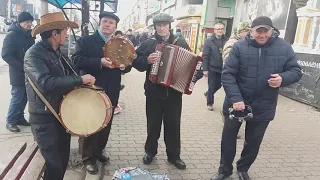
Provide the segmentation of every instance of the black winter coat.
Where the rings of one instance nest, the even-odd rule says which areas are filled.
[[[148,56],[153,53],[154,53],[157,45],[163,43],[163,40],[157,35],[156,34],[155,38],[151,38],[142,43],[138,49],[136,50],[137,56],[137,58],[133,61],[132,66],[138,70],[138,71],[142,72],[146,71],[146,77],[144,87],[145,91],[145,95],[150,97],[161,98],[159,99],[166,97],[170,95],[177,95],[182,96],[182,93],[181,93],[177,91],[172,88],[165,87],[161,85],[153,83],[149,80],[149,76],[151,68],[151,64],[148,64]],[[189,46],[184,39],[180,38],[176,41],[175,45],[177,45],[186,49],[190,50]],[[171,37],[168,41],[168,43],[173,43],[176,37],[172,36]]]
[[[59,50],[54,51],[51,46],[47,41],[40,41],[30,48],[26,53],[24,61],[24,69],[27,77],[29,77],[39,90],[43,94],[47,100],[55,110],[58,114],[60,104],[63,97],[67,92],[71,91],[74,87],[82,85],[82,80],[80,76],[76,76],[62,58]],[[51,114],[50,110],[48,109],[42,101],[37,95],[30,84],[26,77],[26,88],[28,100],[28,105],[29,113],[47,114]],[[61,64],[59,61],[60,58]],[[62,62],[63,68],[61,65]]]
[[[121,82],[121,74],[124,73],[130,72],[131,66],[128,67],[123,71],[117,68],[113,69],[106,68],[101,66],[101,60],[104,56],[103,49],[105,42],[100,36],[97,32],[92,35],[82,37],[77,41],[76,48],[75,52],[72,57],[74,63],[77,69],[81,70],[83,74],[89,74],[93,75],[96,79],[96,85],[102,87],[110,99],[113,106],[117,106],[119,97]]]
[[[3,42],[2,53],[2,59],[9,64],[9,68],[10,84],[13,85],[20,86],[24,86],[25,84],[25,78],[23,65],[24,63],[24,57],[27,50],[35,43],[35,39],[31,36],[31,30],[29,31],[25,31],[17,22],[12,24],[11,25],[8,30],[9,32],[6,36]]]
[[[302,76],[301,69],[297,62],[297,57],[290,44],[289,44],[284,40],[278,37],[279,33],[274,30],[273,34],[264,46],[259,45],[255,40],[251,38],[250,34],[243,40],[238,41],[233,47],[233,48],[225,63],[222,73],[222,82],[226,95],[223,107],[224,114],[227,114],[228,108],[232,107],[232,104],[238,102],[243,101],[252,107],[254,118],[251,120],[266,121],[270,121],[274,119],[277,103],[279,88],[273,88],[269,86],[268,81],[271,74],[279,74],[282,78],[282,82],[281,87],[287,86],[299,81]]]
[[[222,49],[224,45],[228,40],[228,39],[224,34],[222,37],[222,43],[221,52],[217,41],[217,39],[215,35],[213,35],[213,36],[206,40],[204,44],[202,56],[203,56],[203,71],[216,72],[217,72],[221,73],[223,65],[222,54]]]

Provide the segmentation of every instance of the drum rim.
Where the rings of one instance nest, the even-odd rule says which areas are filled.
[[[105,126],[104,126],[105,124],[108,125],[112,117],[113,109],[112,103],[109,97],[105,92],[100,90],[101,92],[99,93],[103,93],[105,95],[106,99],[102,98],[104,103],[106,106],[107,108],[107,102],[108,100],[110,104],[112,109],[110,113],[109,120],[107,120],[108,114],[109,111],[106,108],[106,115],[104,121],[104,122],[100,128],[94,132],[87,134],[79,134],[72,131],[66,126],[61,115],[61,112],[62,104],[66,96],[70,94],[73,91],[83,88],[89,89],[94,91],[94,89],[87,87],[79,87],[81,88],[76,88],[68,92],[61,101],[59,107],[59,116],[61,121],[60,121],[63,126],[66,130],[66,131],[72,135],[74,135],[82,137],[86,137],[96,133],[102,130]]]
[[[106,50],[107,46],[107,43],[110,41],[112,41],[116,39],[121,39],[128,42],[128,44],[130,44],[132,54],[136,54],[136,52],[134,46],[131,42],[131,41],[125,38],[121,37],[113,37],[109,39],[105,44],[103,48],[104,57],[106,58],[107,56]],[[118,65],[112,64],[113,67],[117,68],[121,68],[120,65]],[[130,63],[126,63],[128,64],[124,64],[126,68],[127,67],[130,66]],[[131,58],[133,59],[130,61],[132,63],[135,58]]]

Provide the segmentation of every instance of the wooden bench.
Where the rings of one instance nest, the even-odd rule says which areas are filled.
[[[42,156],[40,152],[36,143],[26,144],[28,143],[21,143],[15,145],[8,149],[7,153],[1,155],[0,160],[0,180],[40,180],[42,176],[44,169],[45,165],[45,161]]]

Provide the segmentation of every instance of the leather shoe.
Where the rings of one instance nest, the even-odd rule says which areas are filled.
[[[20,132],[20,130],[16,124],[6,124],[6,128],[11,132]]]
[[[218,173],[217,174],[213,176],[210,180],[226,180],[231,178],[228,178],[232,175],[226,175]]]
[[[151,164],[152,160],[153,160],[154,156],[148,153],[146,153],[143,158],[143,163],[147,165]]]
[[[186,169],[186,165],[184,161],[180,159],[168,159],[168,162],[172,164],[177,168],[181,170]]]
[[[26,126],[30,126],[30,123],[24,118],[23,118],[19,121],[18,121],[17,125]]]
[[[104,155],[101,155],[98,159],[101,163],[105,163],[109,162],[110,159],[108,159],[110,158]]]
[[[87,171],[88,171],[88,173],[93,175],[97,174],[99,170],[97,164],[90,164],[85,166]]]
[[[251,180],[251,179],[248,174],[247,172],[238,172],[239,180]]]

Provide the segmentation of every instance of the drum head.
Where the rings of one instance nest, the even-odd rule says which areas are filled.
[[[114,67],[119,68],[124,68],[130,65],[132,62],[136,57],[135,49],[132,43],[128,40],[124,38],[118,37],[114,37],[110,39],[109,39],[105,45],[104,48],[104,54],[106,58],[110,58],[110,59],[112,62]]]
[[[67,94],[63,100],[60,106],[60,116],[63,123],[66,128],[73,134],[82,136],[86,136],[94,133],[98,131],[108,124],[111,118],[112,111],[112,107],[111,103],[109,99],[105,94],[93,89],[87,88],[80,88],[72,91]]]

